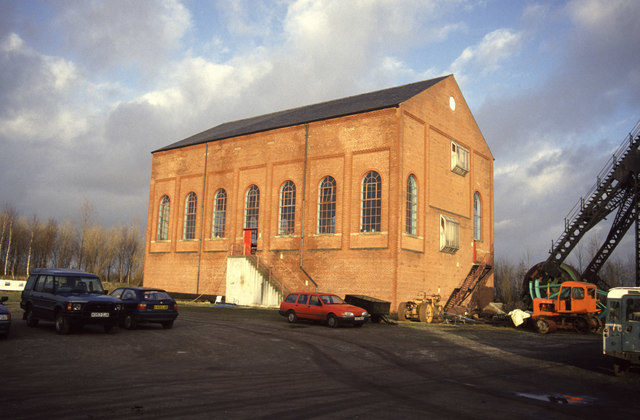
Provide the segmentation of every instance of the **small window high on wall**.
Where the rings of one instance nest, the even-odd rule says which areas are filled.
[[[451,171],[459,175],[464,176],[469,172],[469,151],[465,148],[461,146],[457,143],[452,141],[451,144]]]
[[[453,254],[456,253],[460,246],[459,224],[453,217],[442,215],[440,215],[440,251]]]

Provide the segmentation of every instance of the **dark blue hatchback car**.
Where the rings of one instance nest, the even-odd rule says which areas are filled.
[[[128,329],[135,329],[138,324],[149,322],[154,323],[160,323],[166,329],[172,328],[174,320],[178,317],[178,306],[174,299],[164,290],[138,287],[122,287],[114,290],[110,295],[121,300],[123,308],[120,315],[120,321],[123,326]]]
[[[10,332],[11,320],[11,315],[9,310],[4,306],[4,302],[8,300],[7,296],[0,297],[0,337],[6,338]]]

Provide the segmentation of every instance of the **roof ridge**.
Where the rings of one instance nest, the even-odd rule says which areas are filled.
[[[206,130],[169,145],[153,151],[152,153],[234,137],[312,122],[382,109],[396,106],[450,76],[451,74],[439,77],[407,84],[330,100],[241,119],[225,122]]]

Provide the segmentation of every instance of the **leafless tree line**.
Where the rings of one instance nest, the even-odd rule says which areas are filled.
[[[494,280],[496,300],[503,302],[508,309],[518,308],[525,309],[522,300],[523,288],[523,279],[529,269],[540,261],[532,261],[531,253],[527,251],[518,263],[502,259],[496,259],[494,267]],[[621,286],[635,286],[635,277],[636,263],[634,255],[630,253],[629,257],[624,258],[613,255],[605,263],[599,273],[600,278],[612,287]],[[598,235],[593,235],[576,246],[567,262],[581,273],[595,256],[599,249],[601,242]]]
[[[34,215],[29,217],[21,216],[11,205],[5,205],[0,213],[0,277],[13,278],[27,276],[32,269],[38,267],[74,268],[97,274],[104,280],[132,283],[139,283],[142,277],[144,241],[138,222],[134,221],[129,224],[106,228],[95,221],[96,213],[86,199],[80,210],[76,221],[67,220],[61,223],[52,218],[44,222]]]

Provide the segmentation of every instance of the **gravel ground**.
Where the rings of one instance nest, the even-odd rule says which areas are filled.
[[[37,328],[27,328],[15,298],[8,304],[14,317],[10,338],[0,341],[3,390],[0,394],[2,418],[127,418],[131,417],[196,418],[419,418],[585,418],[619,416],[638,419],[640,408],[635,399],[640,385],[640,372],[635,371],[620,379],[613,376],[610,362],[602,356],[600,336],[563,333],[541,335],[527,331],[484,325],[441,325],[404,322],[397,325],[368,324],[361,328],[343,327],[334,330],[319,324],[305,323],[289,324],[275,310],[215,307],[211,305],[180,305],[180,315],[171,331],[153,323],[132,331],[121,329],[117,334],[105,334],[101,328],[88,326],[81,332],[59,337],[51,323],[41,322]]]

